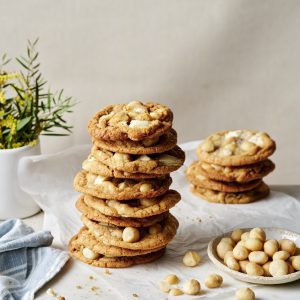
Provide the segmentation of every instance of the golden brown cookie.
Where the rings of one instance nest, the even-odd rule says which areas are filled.
[[[155,174],[135,173],[131,173],[114,169],[112,169],[108,166],[95,159],[92,155],[88,155],[90,156],[82,163],[82,167],[85,171],[99,175],[105,177],[126,178],[132,179],[136,179],[157,178],[162,176],[159,174]]]
[[[85,257],[82,252],[82,246],[80,243],[76,243],[79,235],[75,235],[69,242],[69,249],[70,253],[74,258],[79,260],[85,263],[96,267],[107,268],[122,268],[129,267],[134,265],[150,263],[159,258],[164,254],[165,248],[158,251],[149,253],[150,254],[141,255],[130,257],[108,257],[100,255],[98,257],[91,259]]]
[[[139,101],[133,101],[127,104],[109,105],[97,113],[91,120],[88,125],[88,130],[92,137],[97,139],[101,139],[114,141],[119,140],[127,140],[140,141],[144,139],[155,139],[168,131],[172,127],[173,113],[169,108],[163,105],[149,102],[147,103],[143,103]]]
[[[93,144],[100,148],[113,152],[124,153],[140,155],[147,154],[160,153],[165,152],[175,147],[177,143],[177,132],[173,129],[171,129],[159,137],[153,138],[147,138],[141,141],[124,140],[118,141],[120,140],[113,141],[93,138],[92,140]]]
[[[90,207],[96,210],[105,215],[120,218],[118,217],[137,218],[146,218],[154,215],[161,214],[168,211],[180,201],[180,194],[176,191],[172,190],[168,190],[166,193],[158,197],[154,198],[135,199],[131,200],[123,201],[109,200],[97,198],[89,195],[84,195],[84,202]]]
[[[199,146],[197,150],[197,154],[200,160],[212,164],[224,166],[241,166],[256,163],[267,159],[276,149],[276,144],[267,133],[248,130],[238,130],[230,131],[221,131],[211,135],[204,140]]]
[[[214,180],[232,182],[232,181],[241,182],[246,182],[254,180],[263,178],[275,169],[275,164],[271,160],[267,159],[258,163],[249,165],[233,167],[228,167],[213,164],[209,164],[205,162],[199,161],[195,162],[195,172],[203,175],[209,178]]]
[[[74,186],[76,191],[86,194],[94,196],[100,198],[116,200],[120,201],[125,200],[140,198],[150,198],[157,197],[165,193],[169,188],[172,182],[171,176],[166,176],[155,179],[143,179],[141,180],[127,179],[107,178],[84,171],[80,171],[75,177],[74,182]]]
[[[106,150],[98,148],[94,146],[91,153],[93,157],[109,167],[111,169],[119,170],[125,172],[132,173],[139,172],[137,173],[154,174],[164,175],[175,171],[183,165],[185,157],[184,153],[180,147],[176,146],[172,149],[164,153],[145,155],[136,155],[121,153],[116,153]]]
[[[107,257],[112,257],[131,256],[129,257],[135,256],[142,255],[157,251],[161,249],[163,249],[162,248],[147,250],[134,250],[128,249],[112,246],[105,245],[104,243],[99,240],[98,240],[89,232],[88,228],[84,227],[83,227],[77,235],[78,237],[76,241],[73,242],[80,245],[78,246],[86,247],[96,253],[98,253]]]
[[[147,227],[159,222],[168,216],[168,212],[164,212],[160,214],[154,216],[150,216],[146,218],[135,218],[121,217],[107,216],[101,213],[97,210],[87,205],[84,200],[84,196],[81,196],[76,203],[76,208],[85,216],[90,219],[98,222],[104,225],[110,225],[126,227],[126,226],[137,227]]]
[[[218,191],[227,192],[241,192],[245,191],[250,190],[256,187],[261,184],[261,179],[259,179],[247,182],[242,183],[236,182],[229,182],[217,181],[209,178],[202,175],[197,172],[197,162],[193,162],[187,169],[186,171],[186,175],[188,179],[193,185],[207,189],[210,189]]]
[[[265,198],[269,193],[269,188],[263,181],[259,186],[252,190],[244,192],[234,193],[228,193],[216,191],[195,186],[191,184],[191,190],[195,195],[204,199],[210,202],[228,204],[243,204],[253,202]]]
[[[160,231],[156,231],[151,234],[150,231],[152,227],[146,228],[138,228],[140,235],[140,239],[135,242],[129,242],[123,241],[122,236],[124,227],[118,227],[104,226],[83,216],[82,215],[81,219],[84,224],[95,237],[96,239],[101,241],[105,244],[128,249],[137,250],[143,250],[156,249],[162,247],[166,245],[172,240],[176,233],[179,224],[175,217],[170,214],[169,213],[169,217],[160,222],[160,226],[158,226]],[[158,227],[155,224],[154,227]]]

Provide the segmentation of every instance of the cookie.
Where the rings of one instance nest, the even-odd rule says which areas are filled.
[[[110,169],[114,169],[126,172],[132,173],[139,172],[137,173],[156,174],[163,175],[168,174],[175,171],[183,165],[185,157],[184,153],[180,147],[176,146],[172,149],[164,153],[145,155],[136,155],[121,153],[116,153],[106,150],[98,148],[94,146],[91,153],[93,157],[109,167]]]
[[[83,227],[77,235],[77,239],[74,243],[79,243],[80,246],[86,247],[96,253],[98,253],[107,257],[118,257],[123,256],[125,257],[130,256],[135,256],[142,255],[157,251],[161,249],[163,249],[162,248],[147,250],[134,250],[128,249],[112,246],[108,246],[103,243],[95,238],[89,231],[87,227]]]
[[[210,202],[228,204],[243,204],[253,202],[261,199],[265,197],[269,194],[269,188],[263,181],[259,186],[254,189],[250,191],[243,192],[237,193],[228,193],[216,191],[195,186],[191,184],[191,190],[195,195],[200,197]]]
[[[210,189],[218,191],[227,192],[241,192],[245,191],[250,190],[256,187],[261,184],[261,179],[259,179],[247,182],[242,183],[236,182],[227,182],[217,181],[206,177],[201,174],[197,173],[197,162],[194,162],[188,167],[186,171],[186,175],[188,179],[192,184],[203,188]]]
[[[110,225],[126,227],[126,226],[135,227],[147,227],[159,222],[168,216],[168,211],[154,216],[150,216],[146,218],[137,218],[119,217],[107,216],[101,213],[97,210],[88,206],[84,200],[84,196],[81,196],[76,203],[76,208],[85,216],[90,219],[98,222],[104,225]]]
[[[174,129],[170,129],[169,131],[158,137],[154,138],[147,138],[141,141],[133,141],[128,139],[119,141],[120,140],[113,141],[93,138],[92,140],[93,144],[100,148],[113,152],[124,153],[141,155],[146,154],[160,153],[165,152],[175,147],[177,143],[177,134]]]
[[[163,105],[149,102],[147,103],[143,103],[139,101],[133,101],[127,104],[109,105],[97,113],[91,120],[88,125],[88,131],[93,138],[115,141],[118,140],[127,140],[140,141],[146,139],[155,139],[168,131],[172,127],[173,113],[169,108]]]
[[[267,159],[258,163],[249,165],[233,167],[226,166],[228,167],[213,164],[209,164],[205,162],[199,161],[195,163],[195,172],[209,178],[214,180],[232,182],[232,181],[239,182],[246,182],[254,180],[263,178],[275,169],[275,164],[271,160]]]
[[[172,240],[176,233],[179,224],[175,217],[170,214],[167,218],[160,222],[160,232],[156,232],[150,235],[150,226],[148,229],[144,228],[138,228],[140,235],[140,239],[136,242],[129,242],[123,241],[122,236],[124,228],[122,227],[118,227],[104,226],[83,216],[82,215],[81,219],[84,224],[95,237],[98,240],[102,241],[104,244],[134,250],[145,250],[154,249],[162,247],[166,245]]]
[[[168,211],[177,204],[180,200],[181,196],[177,191],[172,190],[168,190],[165,194],[155,198],[140,199],[136,199],[125,201],[108,200],[104,199],[97,198],[89,195],[84,195],[84,202],[90,207],[96,210],[105,215],[120,218],[118,217],[137,218],[146,218],[154,215],[161,214]]]
[[[202,142],[197,149],[197,154],[200,160],[212,164],[224,166],[241,166],[256,163],[267,159],[276,149],[276,144],[267,133],[248,130],[240,130],[230,131],[221,131],[211,135]]]
[[[86,258],[82,253],[83,247],[80,243],[77,242],[78,238],[78,235],[76,235],[69,241],[69,249],[70,253],[74,258],[79,260],[85,263],[96,267],[107,268],[124,268],[129,267],[134,265],[143,264],[149,263],[154,261],[161,257],[164,253],[166,249],[157,250],[159,251],[148,253],[150,254],[141,255],[130,257],[109,257],[103,256],[99,254],[99,256],[93,259]]]
[[[125,200],[140,198],[150,198],[157,197],[165,193],[169,188],[172,182],[171,176],[166,176],[155,179],[144,179],[140,180],[126,179],[120,179],[108,177],[104,177],[83,171],[80,171],[75,177],[74,182],[74,186],[76,191],[86,194],[94,196],[100,198],[116,200],[120,201]]]
[[[161,177],[161,175],[159,174],[155,174],[135,173],[131,173],[114,169],[113,169],[97,160],[94,156],[90,155],[89,156],[82,164],[82,168],[86,171],[98,175],[105,177],[126,178],[133,179],[154,178]]]

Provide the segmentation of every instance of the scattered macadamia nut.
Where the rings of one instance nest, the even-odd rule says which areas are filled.
[[[183,295],[183,291],[178,288],[173,288],[169,291],[169,295],[174,296],[178,296]]]
[[[249,275],[258,276],[262,276],[264,273],[264,269],[259,265],[253,262],[249,262],[246,266],[246,273]]]
[[[253,251],[259,251],[263,249],[263,244],[261,240],[253,238],[248,238],[245,242],[245,246],[248,250]]]
[[[257,239],[263,242],[265,242],[266,238],[266,235],[264,230],[260,228],[253,228],[250,232],[249,237],[255,239]]]
[[[160,282],[160,290],[164,293],[168,293],[170,291],[171,287],[169,283],[163,280],[163,281]]]
[[[253,262],[258,264],[261,265],[265,264],[268,260],[268,257],[266,253],[262,251],[254,251],[250,253],[248,258],[250,262]]]
[[[201,261],[201,256],[195,251],[187,251],[184,256],[183,258],[183,262],[185,266],[192,267],[194,267],[198,265]]]
[[[222,259],[224,259],[226,252],[231,251],[233,250],[233,246],[230,243],[226,242],[220,242],[217,246],[217,252],[218,256]]]
[[[264,243],[264,251],[268,256],[273,257],[274,253],[278,251],[279,249],[279,245],[277,241],[275,240],[269,240]]]
[[[133,227],[125,227],[122,234],[123,241],[131,243],[139,241],[140,237],[140,233],[138,229]]]
[[[288,239],[283,239],[278,241],[279,243],[280,249],[286,251],[291,255],[294,255],[296,251],[296,244],[292,241]]]
[[[247,248],[243,246],[235,246],[233,250],[233,255],[235,259],[240,260],[244,260],[248,258],[249,252]]]
[[[289,252],[288,252],[284,250],[280,250],[282,251],[275,252],[273,256],[273,260],[287,260],[290,256]]]
[[[243,261],[239,261],[240,269],[243,273],[246,273],[246,267],[249,262],[249,260],[241,260]]]
[[[252,289],[248,288],[244,288],[237,290],[237,291],[235,295],[235,299],[238,300],[255,300],[255,294]]]
[[[292,260],[292,265],[295,270],[300,271],[300,255],[296,255],[298,256],[294,256]]]
[[[223,282],[223,280],[222,276],[221,276],[217,274],[211,274],[207,276],[205,280],[205,286],[208,288],[217,288],[221,286]]]
[[[280,276],[287,275],[289,270],[287,262],[286,262],[283,260],[275,260],[270,263],[269,270],[270,274],[274,277]]]
[[[238,242],[241,240],[241,237],[243,233],[243,230],[241,229],[236,229],[232,232],[231,237],[231,239],[235,242],[237,243]]]
[[[196,295],[200,293],[201,287],[200,283],[196,279],[192,279],[188,281],[183,285],[183,291],[185,294],[192,295]]]
[[[170,275],[167,275],[163,281],[164,281],[171,285],[178,284],[179,282],[179,277],[178,279],[177,275],[173,274],[168,274]]]

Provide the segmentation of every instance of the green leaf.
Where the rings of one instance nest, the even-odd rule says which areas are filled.
[[[27,117],[23,119],[18,121],[17,124],[17,131],[19,131],[27,125],[32,119],[32,117],[30,116],[28,117]]]

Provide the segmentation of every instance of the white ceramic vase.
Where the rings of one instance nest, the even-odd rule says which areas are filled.
[[[18,176],[19,171],[18,171],[20,159],[26,156],[37,155],[41,153],[40,148],[39,142],[37,145],[31,146],[30,145],[18,148],[12,149],[8,149],[0,150],[0,220],[3,220],[11,218],[25,218],[35,214],[41,209],[28,194],[20,188]]]

